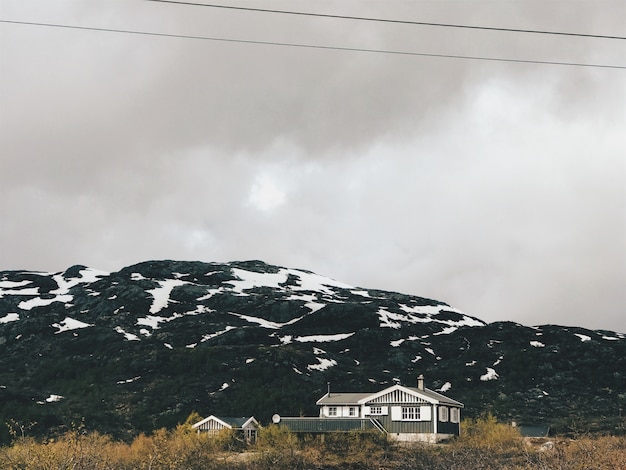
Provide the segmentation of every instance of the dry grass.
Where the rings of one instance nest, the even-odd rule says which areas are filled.
[[[313,437],[298,437],[283,429],[273,426],[262,429],[256,446],[248,449],[234,434],[226,432],[214,437],[194,433],[187,423],[172,430],[161,429],[150,435],[140,435],[129,443],[119,442],[99,433],[86,433],[81,430],[72,431],[55,440],[37,441],[29,437],[17,436],[12,446],[0,448],[0,469],[23,470],[201,470],[223,469],[242,470],[346,470],[350,469],[377,470],[531,470],[626,470],[626,436],[581,436],[575,439],[531,440],[522,438],[514,428],[498,423],[490,415],[480,419],[464,422],[462,437],[446,444],[438,445],[415,444],[409,445],[398,445],[385,440],[378,434],[356,432]]]

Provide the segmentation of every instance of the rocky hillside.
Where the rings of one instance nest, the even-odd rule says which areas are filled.
[[[491,411],[501,419],[530,423],[546,423],[558,428],[623,430],[626,410],[626,334],[549,325],[532,327],[506,322],[487,324],[442,302],[398,293],[353,287],[307,271],[271,266],[259,261],[217,263],[154,261],[130,266],[111,274],[76,265],[61,273],[0,271],[0,422],[13,422],[30,434],[46,434],[81,424],[122,437],[181,422],[194,410],[202,414],[253,415],[265,423],[273,413],[316,415],[315,401],[326,391],[328,381],[333,389],[347,391],[375,391],[395,382],[413,385],[418,374],[425,374],[428,386],[466,404],[465,417]],[[8,428],[0,430],[0,442],[8,440]]]

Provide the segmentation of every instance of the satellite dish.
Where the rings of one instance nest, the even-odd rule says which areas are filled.
[[[281,418],[279,414],[274,414],[271,419],[274,424],[278,424],[280,422]]]

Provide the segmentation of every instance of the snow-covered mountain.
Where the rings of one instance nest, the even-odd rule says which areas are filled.
[[[332,304],[348,305],[376,315],[379,328],[390,328],[402,331],[404,325],[427,324],[429,334],[446,334],[464,326],[485,326],[484,322],[469,316],[441,302],[420,298],[360,289],[302,270],[272,267],[260,262],[233,263],[229,265],[211,264],[194,265],[190,272],[170,272],[162,269],[171,262],[141,264],[112,274],[76,265],[62,273],[18,272],[4,273],[0,284],[0,297],[4,314],[0,322],[7,323],[29,318],[34,313],[47,312],[63,313],[64,318],[49,325],[54,334],[96,326],[111,326],[128,340],[137,341],[149,337],[164,324],[190,316],[202,316],[196,334],[187,338],[197,342],[185,344],[188,348],[235,329],[258,326],[267,330],[270,343],[284,344],[293,341],[312,342],[315,335],[294,338],[290,333],[296,330],[299,323],[317,323],[316,328],[335,331],[332,316],[318,323],[312,320],[320,310],[333,310]],[[234,297],[242,298],[243,311],[224,311],[223,307]],[[351,330],[329,336],[345,339],[357,331]],[[319,342],[335,341],[327,335],[317,335]],[[110,321],[109,315],[118,316],[120,324]],[[224,323],[224,329],[215,329],[215,325]],[[415,340],[407,337],[395,341]]]
[[[263,420],[275,413],[315,413],[314,404],[330,382],[335,389],[372,391],[394,382],[411,384],[419,373],[426,375],[429,386],[465,403],[470,416],[489,410],[506,419],[544,421],[563,426],[583,416],[609,427],[619,424],[610,413],[620,402],[626,404],[626,339],[623,334],[553,326],[528,327],[511,323],[488,324],[444,303],[409,295],[350,286],[308,271],[268,265],[260,261],[221,263],[157,261],[136,264],[112,274],[77,265],[61,273],[0,271],[0,420],[36,421],[39,432],[68,425],[72,421],[84,419],[87,426],[118,433],[172,425],[184,419],[193,409],[202,413],[253,414]]]

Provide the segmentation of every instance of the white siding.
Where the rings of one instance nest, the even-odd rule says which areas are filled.
[[[211,433],[215,433],[221,431],[221,430],[226,428],[223,424],[215,420],[211,419],[202,424],[196,428],[199,431],[203,431]]]
[[[427,403],[427,401],[413,394],[406,392],[402,390],[393,390],[389,392],[374,399],[369,402],[370,404],[383,403]]]

